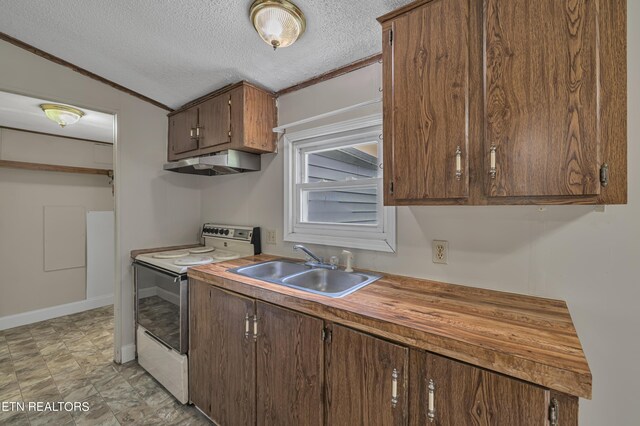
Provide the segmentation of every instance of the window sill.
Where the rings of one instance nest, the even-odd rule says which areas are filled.
[[[286,233],[284,237],[284,241],[291,242],[334,246],[342,248],[348,248],[394,253],[396,248],[394,240],[393,244],[386,240],[380,239],[371,239],[348,237],[344,237],[298,233]]]

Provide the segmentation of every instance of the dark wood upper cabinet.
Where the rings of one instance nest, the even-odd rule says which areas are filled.
[[[188,156],[192,153],[198,151],[198,140],[196,137],[196,128],[198,124],[198,108],[190,108],[181,113],[169,117],[169,159],[175,158],[183,156]]]
[[[487,196],[567,196],[596,195],[600,193],[600,141],[598,135],[598,104],[597,1],[572,1],[486,0],[484,49],[485,75],[484,119],[485,125],[484,152],[487,171],[491,168],[490,157],[495,154],[495,173],[490,171],[487,188]]]
[[[246,334],[245,326],[247,316],[252,318],[255,312],[254,300],[234,294],[195,280],[190,280],[190,328],[190,348],[189,357],[190,379],[189,391],[191,401],[216,423],[222,425],[246,425],[255,424],[255,379],[256,353],[253,337]]]
[[[627,201],[626,80],[626,2],[617,0],[482,0],[418,0],[380,18],[383,37],[383,84],[385,205],[431,204],[623,204]],[[462,176],[456,176],[456,149],[460,146]]]
[[[325,354],[326,360],[326,412],[328,425],[368,425],[373,426],[406,425],[408,420],[408,387],[407,383],[408,365],[408,349],[372,336],[334,324]]]
[[[200,116],[200,119],[198,128],[199,148],[204,149],[230,143],[231,137],[231,107],[230,96],[226,93],[204,102],[198,107]]]
[[[468,133],[467,129],[469,94],[469,0],[441,0],[431,2],[401,15],[384,28],[383,34],[384,90],[384,141],[385,147],[384,170],[387,204],[404,200],[408,201],[434,199],[462,198],[468,196]]]
[[[254,86],[245,83],[230,91],[231,101],[231,148],[244,150],[259,153],[268,153],[276,151],[276,135],[272,129],[277,126],[277,111],[274,95]]]
[[[433,424],[437,426],[478,425],[510,425],[514,426],[547,425],[550,414],[550,392],[546,389],[433,354],[412,349],[410,356],[410,400],[411,423],[416,425]],[[577,398],[557,400],[557,412],[561,413],[563,420],[557,424],[564,426],[577,426]]]
[[[229,149],[261,153],[276,152],[276,134],[271,130],[276,126],[277,118],[275,99],[273,94],[245,82],[241,82],[222,89],[190,103],[169,114],[168,160],[172,161],[195,156],[206,155]]]
[[[259,320],[257,343],[257,425],[314,425],[319,426],[323,425],[323,385],[324,381],[323,348],[323,321],[319,319],[261,302],[257,302],[257,316]]]

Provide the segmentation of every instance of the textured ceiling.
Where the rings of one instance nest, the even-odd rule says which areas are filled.
[[[262,41],[251,25],[247,12],[253,0],[130,0],[0,0],[0,30],[18,39],[167,105],[177,107],[201,95],[230,83],[243,79],[255,82],[275,91],[381,51],[380,27],[375,18],[407,3],[411,0],[294,0],[307,17],[307,31],[293,46],[275,51]]]

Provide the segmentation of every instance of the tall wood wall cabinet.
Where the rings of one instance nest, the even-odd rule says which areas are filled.
[[[627,200],[626,97],[626,0],[419,0],[381,17],[383,44],[384,181],[386,205],[445,204],[625,204]]]
[[[275,134],[272,130],[276,125],[277,116],[274,95],[243,81],[220,90],[188,104],[169,114],[168,159],[172,161],[232,149],[260,153],[276,152]]]

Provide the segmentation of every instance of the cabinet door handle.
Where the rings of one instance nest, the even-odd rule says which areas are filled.
[[[392,396],[391,400],[392,408],[396,408],[398,401],[398,379],[399,375],[398,370],[394,368],[392,372]]]
[[[497,147],[495,146],[491,146],[490,151],[490,167],[489,174],[492,180],[496,178],[497,171],[496,166],[496,153]]]
[[[250,316],[248,312],[245,316],[245,334],[244,332],[245,339],[247,339],[249,338],[250,330]]]
[[[190,138],[192,138],[193,140],[194,136],[194,128],[191,128],[190,131]]]
[[[455,177],[456,175],[456,180],[461,180],[463,172],[462,169],[462,152],[460,146],[457,146],[457,147],[455,154],[456,166],[456,170]]]
[[[430,378],[428,385],[428,409],[427,416],[430,422],[434,422],[435,418],[435,382],[431,379]]]
[[[558,426],[559,424],[559,404],[556,398],[552,398],[551,400],[550,411],[549,416],[550,426]]]
[[[196,138],[199,138],[200,136],[200,132],[201,134],[200,129],[202,129],[198,126],[197,128],[196,126]]]
[[[253,318],[253,340],[256,341],[258,336],[258,320],[259,322],[257,315],[254,315]]]

